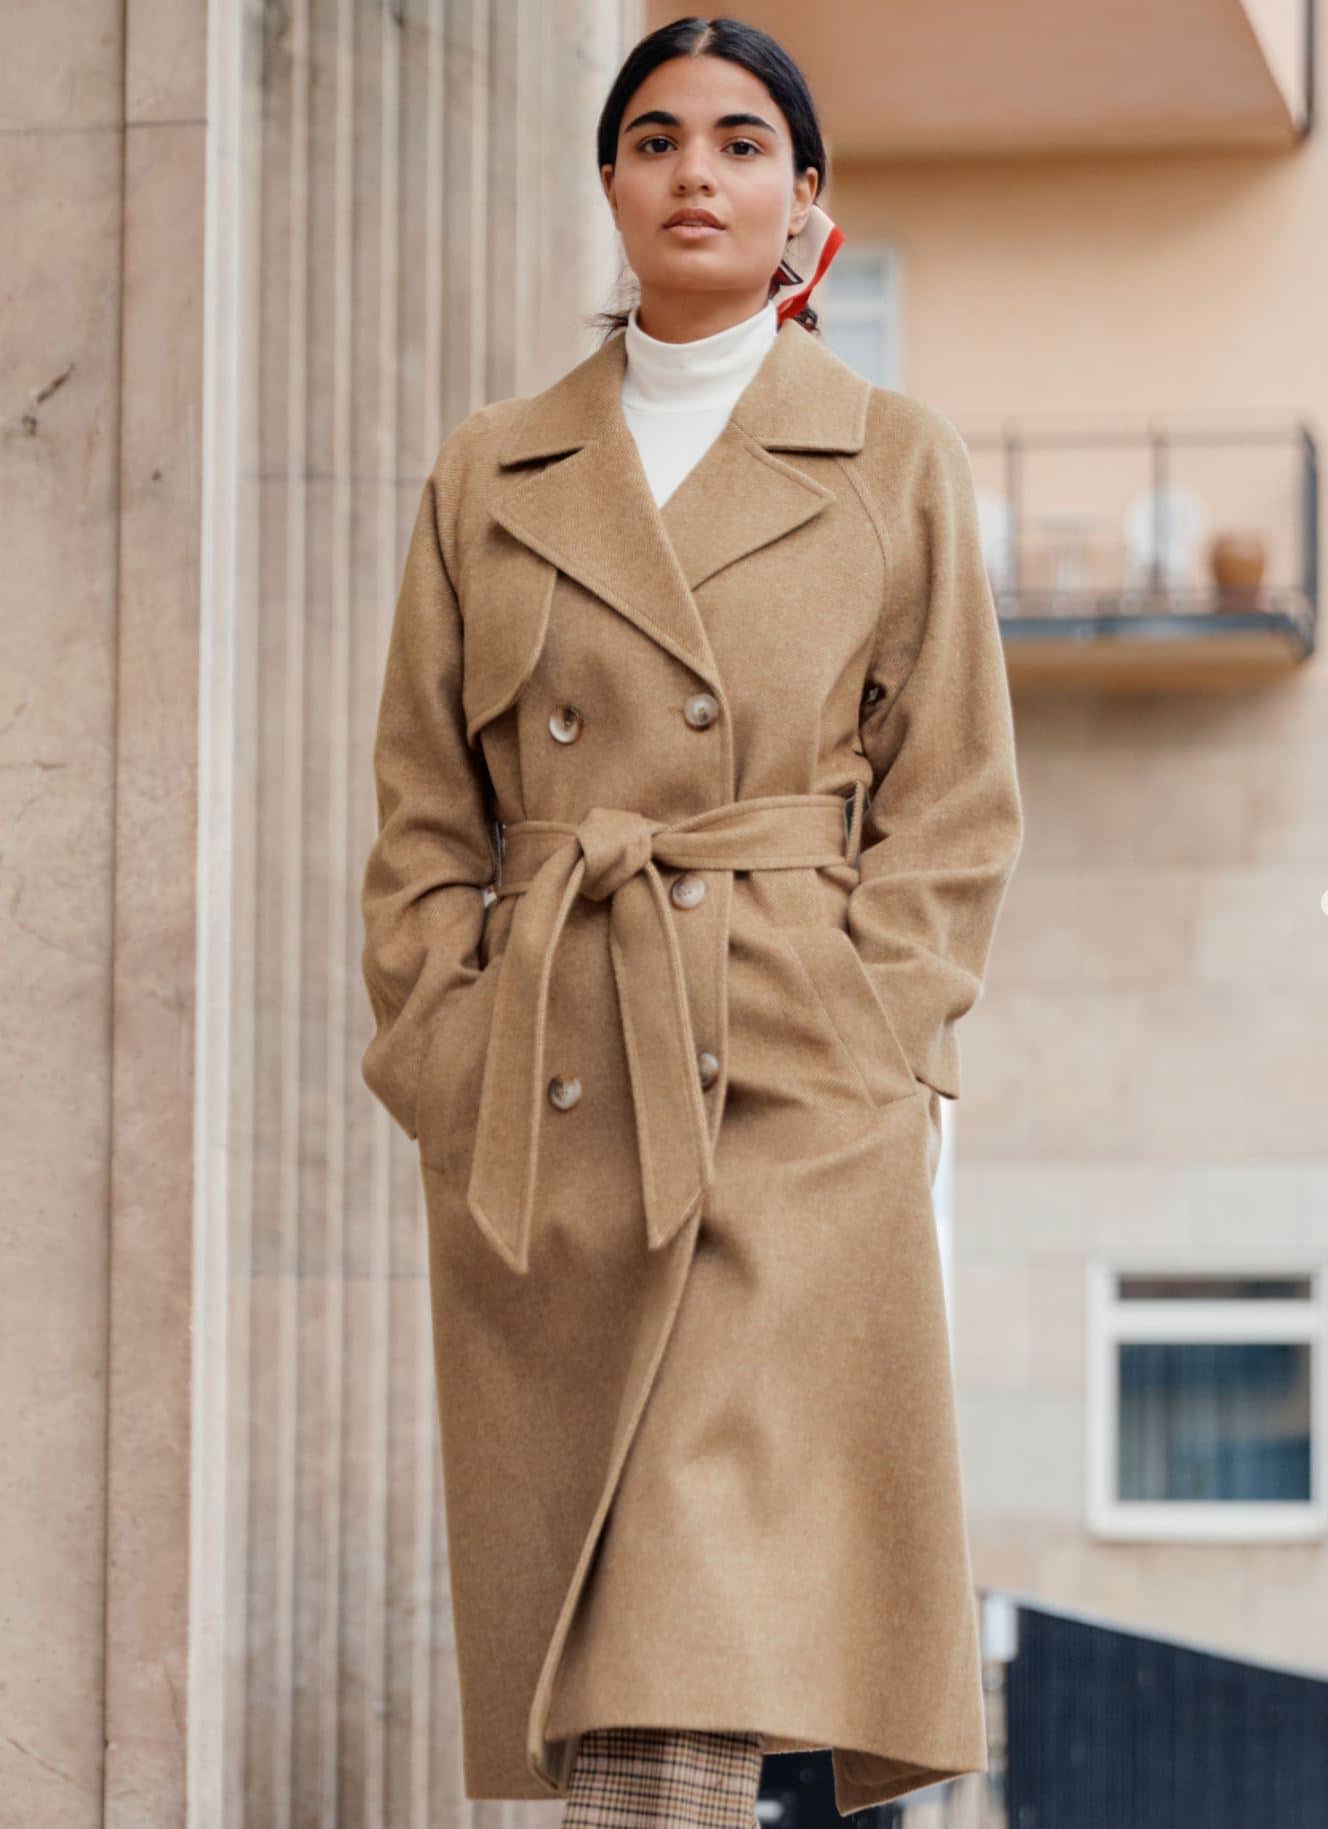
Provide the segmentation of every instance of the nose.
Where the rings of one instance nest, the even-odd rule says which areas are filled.
[[[675,173],[676,181],[690,191],[704,190],[708,194],[713,194],[714,185],[710,162],[711,156],[709,148],[703,140],[684,140]]]

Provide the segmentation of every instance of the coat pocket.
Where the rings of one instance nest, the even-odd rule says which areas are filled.
[[[498,971],[520,898],[506,897],[490,901],[478,949],[479,975],[451,992],[433,1018],[417,1091],[416,1129],[420,1160],[427,1166],[439,1168],[465,1160],[477,1121],[483,1071],[491,1028]]]
[[[462,989],[454,989],[434,1016],[422,1067],[417,1104],[417,1143],[422,1164],[442,1170],[462,1160],[475,1131],[499,964],[495,959]]]
[[[890,1017],[875,990],[849,935],[842,929],[826,924],[798,924],[778,929],[802,969],[857,1076],[867,1101],[878,1108],[918,1094],[923,1087],[914,1075]]]

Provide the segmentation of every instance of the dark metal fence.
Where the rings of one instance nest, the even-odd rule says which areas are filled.
[[[1019,1647],[1007,1677],[1008,1764],[1007,1807],[1009,1829],[1316,1829],[1328,1823],[1328,1682],[1026,1607],[1019,1608]]]
[[[851,1819],[861,1829],[910,1829],[915,1822],[939,1829],[1323,1829],[1328,1823],[1328,1678],[1282,1670],[1011,1601],[1016,1627],[1011,1661],[986,1667],[996,1686],[988,1699],[989,1730],[1001,1744],[989,1775],[934,1787]],[[835,1808],[828,1753],[767,1756],[757,1814],[767,1829],[832,1829],[841,1821]]]

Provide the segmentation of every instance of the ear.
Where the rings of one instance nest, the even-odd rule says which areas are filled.
[[[819,186],[819,174],[814,166],[808,166],[794,185],[794,206],[790,219],[790,240],[806,227]]]

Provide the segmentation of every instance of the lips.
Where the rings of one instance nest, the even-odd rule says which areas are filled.
[[[723,227],[713,215],[703,210],[687,210],[677,212],[667,220],[663,226],[667,228],[683,226],[705,226],[718,229]]]

